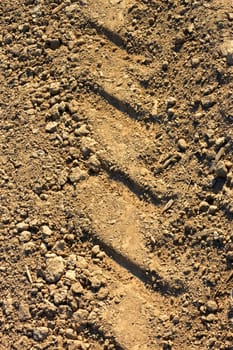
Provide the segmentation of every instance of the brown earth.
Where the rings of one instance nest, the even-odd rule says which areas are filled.
[[[0,192],[0,252],[0,349],[69,349],[167,350],[190,349],[233,350],[233,181],[232,162],[233,140],[233,8],[232,1],[202,0],[1,0],[0,5],[0,143],[1,147]]]

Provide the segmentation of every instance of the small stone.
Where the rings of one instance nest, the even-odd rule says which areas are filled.
[[[88,264],[87,260],[83,257],[82,256],[78,256],[78,257],[76,265],[77,267],[83,270],[83,269],[87,269],[88,268]]]
[[[38,328],[34,329],[33,334],[33,339],[36,341],[42,342],[43,341],[47,338],[49,333],[49,329],[46,327],[36,327]]]
[[[206,317],[206,321],[209,322],[213,322],[217,321],[217,319],[216,315],[215,315],[211,313]]]
[[[53,256],[55,257],[51,257],[47,258],[46,263],[46,268],[44,276],[46,281],[49,283],[55,283],[59,281],[61,277],[64,273],[65,269],[64,259],[60,256]]]
[[[55,132],[57,129],[58,123],[54,121],[54,122],[52,121],[50,122],[48,122],[45,128],[46,132],[51,133]]]
[[[220,138],[216,139],[215,144],[219,149],[222,145],[223,147],[223,143],[224,144],[226,140],[225,137],[218,137]]]
[[[72,285],[71,289],[74,294],[82,294],[83,292],[83,288],[80,282],[77,282],[73,284]]]
[[[66,337],[66,338],[71,339],[75,339],[77,336],[76,332],[71,328],[67,328],[64,333]]]
[[[217,178],[226,178],[227,176],[228,171],[223,161],[221,161],[217,163],[215,171],[215,174]]]
[[[35,243],[30,241],[23,244],[23,251],[25,255],[29,255],[33,253],[37,250],[37,247]]]
[[[225,164],[226,168],[229,170],[230,170],[233,164],[231,161],[227,160],[226,159]]]
[[[19,222],[16,226],[17,231],[20,232],[26,230],[24,231],[28,230],[29,226],[29,224],[24,222]]]
[[[94,153],[96,149],[96,144],[97,144],[95,140],[89,137],[84,137],[81,141],[81,151],[83,155],[83,156],[87,157],[88,156],[92,153]]]
[[[171,107],[175,106],[177,101],[176,102],[176,98],[172,97],[168,97],[167,101],[166,102],[167,109],[171,108]]]
[[[101,287],[102,283],[101,279],[100,279],[96,276],[95,276],[90,279],[91,285],[92,288],[95,289],[99,289]]]
[[[217,312],[218,308],[218,307],[217,303],[213,300],[209,300],[206,304],[207,311],[210,313],[214,313]]]
[[[74,132],[75,136],[85,136],[89,134],[89,131],[86,124],[83,124],[83,125],[76,129],[75,130]]]
[[[54,122],[54,120],[58,120],[60,117],[59,105],[57,103],[55,104],[54,104],[51,108],[49,112],[49,118],[53,120]]]
[[[204,212],[208,211],[209,207],[209,203],[205,201],[202,201],[199,206],[199,210],[200,212]]]
[[[78,167],[76,167],[72,169],[70,174],[69,177],[69,178],[72,183],[76,183],[86,179],[87,177],[87,172],[83,170]]]
[[[29,242],[31,238],[31,232],[29,231],[22,231],[20,234],[19,238],[20,242]]]
[[[210,205],[209,208],[208,212],[210,213],[208,214],[215,214],[217,212],[218,208],[216,205]]]
[[[63,287],[57,289],[53,294],[54,303],[55,305],[64,304],[67,302],[68,289],[67,286],[63,286]]]
[[[168,108],[167,111],[168,117],[173,117],[175,114],[175,109],[173,108]]]
[[[29,305],[23,302],[19,304],[19,312],[18,310],[19,320],[21,321],[25,321],[30,319],[31,317],[30,311],[29,309]]]
[[[95,257],[100,251],[100,249],[99,245],[95,245],[95,247],[94,245],[92,249],[92,253]]]
[[[162,65],[162,69],[165,71],[167,71],[169,65],[168,61],[163,61]]]
[[[102,300],[106,299],[109,293],[107,289],[106,288],[102,288],[98,291],[97,298],[97,299],[102,301]]]
[[[216,101],[213,97],[209,96],[204,96],[206,97],[203,97],[201,101],[202,107],[205,110],[207,110],[211,108],[216,102]]]
[[[61,45],[61,42],[59,38],[48,38],[46,41],[46,46],[53,50],[54,50],[58,49]]]
[[[88,166],[90,170],[96,173],[98,173],[100,170],[101,164],[96,155],[92,155],[89,159],[87,163]]]
[[[44,224],[41,228],[42,235],[45,237],[51,236],[52,234],[52,230],[48,227],[50,226],[45,225]]]
[[[79,112],[80,106],[76,100],[71,100],[68,105],[68,109],[71,115],[76,114]]]
[[[187,143],[186,142],[183,138],[182,138],[178,140],[178,146],[180,150],[184,152],[188,147]]]
[[[52,320],[56,315],[57,311],[57,307],[52,303],[48,301],[46,301],[43,306],[43,311],[47,319]]]
[[[227,14],[228,18],[229,21],[233,21],[233,12],[231,12]]]
[[[65,241],[63,240],[58,240],[54,245],[52,249],[52,251],[56,253],[57,255],[61,254],[65,251],[66,245]]]
[[[53,96],[59,94],[60,90],[60,82],[54,82],[50,84],[49,90],[51,95]]]
[[[193,68],[196,68],[200,63],[200,58],[198,57],[193,57],[191,60],[191,64]]]
[[[77,326],[80,326],[86,324],[86,323],[88,319],[89,312],[87,310],[83,309],[80,309],[75,312],[74,312],[73,316],[73,320],[77,323]]]
[[[221,45],[220,49],[222,56],[226,58],[227,63],[229,66],[233,65],[233,40],[227,40]]]
[[[75,270],[67,270],[65,274],[65,278],[71,281],[75,281],[76,279],[76,274]]]

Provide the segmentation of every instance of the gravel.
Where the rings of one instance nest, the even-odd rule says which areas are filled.
[[[52,256],[47,257],[46,262],[46,268],[44,272],[44,276],[45,280],[49,283],[54,283],[58,282],[64,273],[65,271],[65,264],[64,260],[61,256],[57,256],[54,254],[52,254]]]

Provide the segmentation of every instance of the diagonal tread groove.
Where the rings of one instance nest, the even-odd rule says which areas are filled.
[[[101,239],[96,231],[92,227],[88,229],[90,230],[83,232],[94,244],[98,244],[105,253],[120,266],[129,272],[143,283],[154,291],[166,296],[178,296],[186,292],[186,288],[182,281],[178,279],[169,282],[155,271],[151,271],[143,266],[139,265],[115,249],[110,245],[105,242]]]
[[[126,44],[124,38],[122,38],[119,34],[114,31],[113,31],[102,24],[99,23],[89,18],[87,20],[87,25],[91,26],[90,27],[94,28],[99,35],[103,35],[110,41],[115,45],[122,49],[122,48],[126,50]]]
[[[158,193],[156,197],[156,195],[152,189],[148,187],[147,188],[145,187],[141,184],[136,181],[121,169],[120,169],[116,166],[108,164],[107,160],[102,160],[102,164],[103,168],[110,178],[116,181],[117,182],[121,182],[125,186],[140,199],[144,198],[145,199],[149,199],[149,200],[153,205],[158,206],[171,199],[175,199],[178,197],[175,195],[168,195],[166,196],[161,193]]]

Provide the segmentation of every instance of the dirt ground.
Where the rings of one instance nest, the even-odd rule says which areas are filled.
[[[0,147],[0,349],[25,350],[60,349],[77,350],[195,350],[200,349],[233,350],[233,344],[233,128],[233,4],[230,0],[0,0]]]

